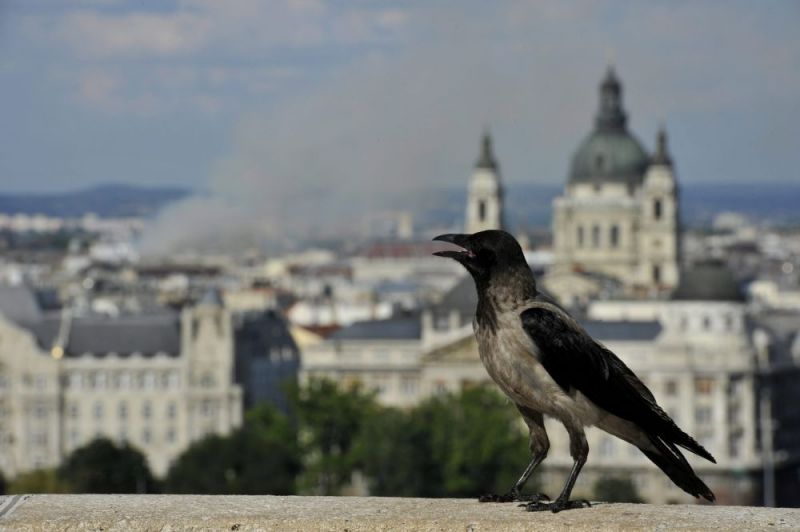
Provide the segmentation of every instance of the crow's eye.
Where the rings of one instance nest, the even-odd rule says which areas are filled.
[[[491,250],[485,249],[477,251],[476,256],[480,262],[486,264],[490,264],[494,263],[496,256]]]

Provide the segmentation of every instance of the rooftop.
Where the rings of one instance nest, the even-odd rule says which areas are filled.
[[[416,315],[408,317],[394,318],[383,320],[373,320],[356,322],[349,326],[341,329],[332,334],[328,339],[335,340],[413,340],[421,338],[421,325],[419,316]]]

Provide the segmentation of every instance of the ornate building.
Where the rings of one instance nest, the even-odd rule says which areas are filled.
[[[178,313],[166,310],[146,315],[74,315],[68,310],[52,313],[41,312],[31,291],[24,287],[0,287],[0,468],[7,478],[31,470],[57,466],[69,453],[99,437],[129,443],[143,452],[156,476],[165,474],[171,462],[192,443],[210,434],[226,434],[242,423],[242,389],[234,383],[233,323],[217,294],[210,294],[197,304]]]
[[[465,233],[473,233],[490,229],[500,229],[504,228],[503,217],[503,189],[500,178],[499,166],[493,154],[491,137],[487,131],[483,136],[481,153],[475,165],[475,169],[469,183],[466,213]]]
[[[566,304],[580,303],[601,290],[598,277],[617,281],[630,293],[651,294],[669,291],[678,285],[679,247],[678,192],[665,130],[659,131],[655,153],[649,155],[627,127],[627,115],[622,104],[622,87],[613,70],[609,69],[600,86],[600,103],[593,130],[582,142],[573,156],[564,194],[554,200],[553,232],[555,257],[554,267],[545,282],[546,287]]]

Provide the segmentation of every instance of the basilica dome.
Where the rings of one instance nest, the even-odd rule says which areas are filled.
[[[573,156],[568,180],[569,184],[584,183],[600,184],[613,182],[626,184],[633,187],[641,185],[646,170],[650,162],[650,158],[641,144],[626,128],[627,117],[622,105],[622,86],[610,68],[600,87],[600,106],[595,121],[595,128],[582,142]]]

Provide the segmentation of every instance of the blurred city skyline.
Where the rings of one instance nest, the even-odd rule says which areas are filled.
[[[371,494],[405,496],[473,496],[510,485],[528,457],[525,432],[509,431],[518,414],[493,391],[472,330],[479,295],[460,264],[434,256],[436,234],[503,229],[516,236],[539,288],[568,310],[590,335],[630,366],[669,416],[719,460],[714,465],[692,463],[722,504],[800,505],[800,387],[800,216],[797,211],[800,125],[800,4],[787,2],[501,2],[173,0],[164,2],[0,0],[0,80],[7,126],[0,134],[0,488],[11,491]],[[590,460],[575,493],[607,500],[691,501],[636,449],[599,432],[589,431]],[[567,433],[555,426],[551,453],[529,489],[554,494],[573,465]],[[86,484],[84,472],[119,470],[126,463],[125,484]]]

